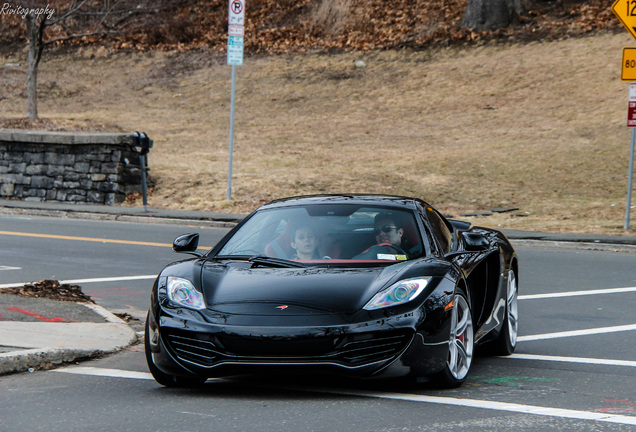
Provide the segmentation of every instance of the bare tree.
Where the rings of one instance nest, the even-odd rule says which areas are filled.
[[[492,30],[508,26],[513,23],[518,22],[520,16],[525,13],[525,9],[524,0],[468,0],[467,6],[462,21],[463,26],[476,30]]]
[[[69,40],[98,35],[105,35],[118,32],[119,27],[132,18],[151,11],[145,1],[113,0],[45,0],[24,0],[12,8],[13,13],[22,16],[26,23],[28,44],[27,69],[28,117],[38,119],[37,88],[38,69],[45,47]],[[55,36],[48,36],[48,29],[54,29]],[[155,1],[153,9],[157,9],[159,1]]]

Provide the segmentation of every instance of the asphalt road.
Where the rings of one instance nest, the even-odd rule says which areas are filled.
[[[212,247],[229,230],[192,225],[137,224],[133,223],[74,219],[61,219],[42,217],[16,217],[0,216],[0,285],[53,279],[77,284],[100,305],[118,312],[128,312],[135,316],[145,313],[148,307],[150,291],[154,278],[166,264],[188,256],[175,254],[172,250],[172,242],[178,235],[191,232],[201,233],[200,248]]]
[[[317,377],[290,380],[287,376],[211,380],[200,390],[175,390],[160,387],[149,377],[140,344],[114,356],[60,369],[0,377],[0,431],[171,430],[198,431],[264,431],[297,430],[334,431],[346,428],[351,431],[544,431],[550,429],[573,431],[636,431],[636,344],[631,343],[636,332],[636,254],[547,247],[517,246],[520,259],[520,339],[515,356],[504,358],[477,357],[467,383],[459,389],[443,391],[399,382],[357,381]],[[202,232],[201,246],[212,246],[226,230],[196,227],[0,216],[0,285],[52,278],[60,280],[82,280],[83,290],[107,308],[145,313],[152,277],[169,261],[180,258],[169,247],[175,235],[195,231]],[[108,277],[117,280],[95,282]]]

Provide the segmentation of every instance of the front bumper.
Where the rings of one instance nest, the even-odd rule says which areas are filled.
[[[250,325],[229,325],[211,321],[205,312],[158,307],[149,316],[149,341],[154,363],[163,372],[176,375],[196,375],[210,377],[237,375],[279,369],[289,372],[321,372],[363,377],[412,375],[423,376],[438,372],[445,368],[448,352],[449,314],[436,314],[417,310],[382,318],[352,323],[343,322],[326,325],[290,325],[286,326]]]

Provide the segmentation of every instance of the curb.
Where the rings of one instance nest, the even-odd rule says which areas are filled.
[[[68,204],[56,202],[0,200],[0,214],[26,214],[30,215],[89,219],[133,222],[182,223],[186,222],[224,227],[232,227],[242,220],[246,215],[242,214],[231,214],[184,210],[156,209],[148,209],[148,211],[135,207],[128,207],[84,204]]]

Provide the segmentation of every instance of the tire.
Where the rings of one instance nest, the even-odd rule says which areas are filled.
[[[206,378],[193,376],[194,377],[185,377],[168,374],[160,370],[154,363],[150,347],[149,324],[149,320],[147,317],[146,321],[144,341],[145,355],[149,370],[156,382],[167,387],[196,387],[202,385],[206,380]]]
[[[446,366],[443,371],[433,377],[433,381],[439,386],[443,388],[455,388],[461,385],[465,381],[470,369],[472,362],[474,347],[474,333],[471,309],[465,295],[461,292],[457,292],[454,297],[451,313],[451,326],[449,338],[449,351]]]
[[[489,354],[499,356],[507,356],[512,354],[515,350],[517,342],[518,332],[518,287],[515,273],[511,268],[508,273],[506,295],[506,304],[505,315],[499,335],[490,345]]]

